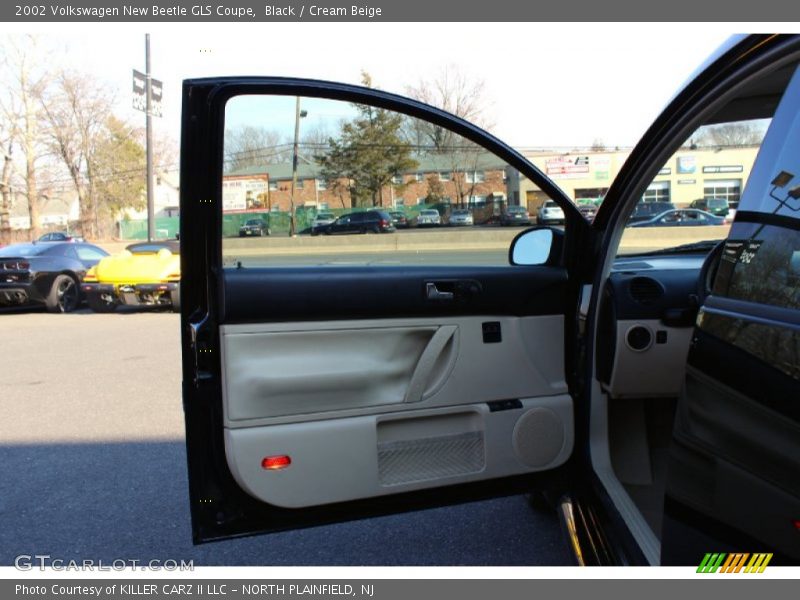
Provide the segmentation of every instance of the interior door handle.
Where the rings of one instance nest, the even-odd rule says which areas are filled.
[[[453,325],[444,325],[439,327],[430,340],[419,359],[408,385],[404,401],[405,403],[421,401],[426,387],[433,372],[437,360],[444,349],[457,330],[457,326]]]
[[[436,282],[426,282],[426,295],[427,299],[432,300],[454,300],[454,293],[451,291],[440,291],[437,286]]]

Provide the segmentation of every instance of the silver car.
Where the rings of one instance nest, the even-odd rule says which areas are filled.
[[[452,211],[450,215],[449,222],[450,226],[470,226],[474,225],[474,220],[472,215],[469,210],[463,209],[458,209]]]
[[[421,210],[416,220],[417,226],[434,226],[441,225],[441,217],[438,211],[431,209],[424,209],[426,210]]]
[[[331,212],[319,212],[315,217],[312,222],[311,227],[315,228],[331,224],[336,218],[335,214]]]

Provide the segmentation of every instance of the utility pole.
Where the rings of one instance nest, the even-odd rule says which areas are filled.
[[[300,97],[296,97],[296,106],[295,125],[293,151],[292,172],[292,180],[290,198],[290,208],[289,223],[290,227],[289,234],[292,238],[296,235],[295,216],[295,193],[297,181],[298,160],[299,140],[299,133],[300,119],[306,116],[308,112],[300,110]]]
[[[150,35],[146,33],[145,40],[146,64],[146,139],[147,200],[148,241],[152,241],[155,237],[154,198],[153,156],[152,145],[152,91],[150,49]]]

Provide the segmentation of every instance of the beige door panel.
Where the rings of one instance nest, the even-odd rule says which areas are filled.
[[[280,324],[222,325],[223,402],[226,427],[244,427],[417,409],[489,402],[495,400],[556,395],[567,392],[563,372],[563,317],[457,317],[442,319],[356,321]],[[498,343],[483,343],[482,322],[500,322],[503,340]]]
[[[281,507],[300,508],[448,485],[478,481],[550,469],[564,463],[573,449],[573,415],[571,398],[565,395],[523,399],[519,409],[492,412],[486,404],[355,417],[225,430],[226,455],[230,469],[240,486],[257,499]],[[285,468],[272,470],[262,468],[262,459],[272,456],[289,456],[292,462]]]

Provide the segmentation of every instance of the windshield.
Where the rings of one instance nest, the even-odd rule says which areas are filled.
[[[135,245],[131,245],[126,248],[128,251],[134,254],[155,254],[164,249],[171,251],[173,253],[177,253],[178,249],[177,245],[163,244],[137,244]]]
[[[34,256],[39,256],[45,254],[50,249],[54,247],[53,245],[46,246],[35,244],[16,244],[0,249],[0,257],[21,257],[26,258]]]
[[[731,226],[730,219],[736,214],[728,208],[737,204],[748,179],[770,121],[769,118],[745,121],[725,122],[697,128],[665,163],[644,191],[629,216],[618,251],[619,255],[678,252],[694,249],[701,252],[710,247],[712,243],[726,238]],[[700,208],[713,214],[686,211],[690,206]]]
[[[251,226],[256,226],[261,225],[262,222],[259,220],[248,220],[246,223],[246,225]]]
[[[521,213],[525,212],[525,208],[520,206],[512,206],[508,208],[508,212],[513,213]]]

